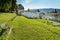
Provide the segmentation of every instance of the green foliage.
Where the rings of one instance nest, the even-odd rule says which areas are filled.
[[[17,7],[16,2],[16,0],[12,0],[12,5],[10,9],[11,13],[12,12],[16,10],[16,5]]]
[[[24,10],[24,8],[22,4],[18,4],[18,8],[21,10]]]
[[[12,8],[14,11],[16,4],[16,0],[0,0],[0,12],[2,12],[6,11],[4,12],[8,11],[12,11]]]

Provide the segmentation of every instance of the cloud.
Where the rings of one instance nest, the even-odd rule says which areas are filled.
[[[32,9],[45,8],[60,8],[59,2],[57,1],[52,1],[52,2],[48,0],[47,1],[45,0],[46,1],[40,0],[23,0],[22,5],[23,5],[25,9],[29,9],[27,8]]]
[[[27,9],[28,9],[29,6],[27,5],[30,5],[32,1],[33,0],[21,0],[23,1],[22,4],[26,10]]]
[[[26,4],[25,9],[26,11],[29,7],[29,9],[34,9],[45,8],[60,8],[60,7],[56,6],[52,6],[42,5],[29,5],[27,6]]]
[[[21,4],[27,4],[31,2],[31,0],[21,0],[24,2]]]
[[[31,2],[31,0],[25,0],[25,2],[26,4]]]

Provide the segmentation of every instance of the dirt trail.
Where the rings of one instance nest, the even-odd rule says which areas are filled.
[[[12,31],[12,29],[11,27],[6,38],[6,40],[8,40],[9,37]]]
[[[9,37],[12,32],[12,28],[11,27],[7,35],[6,40],[8,40]],[[13,21],[17,16],[13,16],[15,17],[11,18],[10,22],[11,21]]]
[[[0,23],[0,27],[1,29],[5,29],[10,28],[9,31],[7,34],[6,40],[8,40],[9,37],[12,31],[12,27],[11,29],[8,24],[9,23],[5,22],[1,24]],[[17,16],[17,15],[13,17],[9,20],[7,21],[13,21]],[[3,33],[0,32],[0,36],[2,36],[5,31],[1,32]]]

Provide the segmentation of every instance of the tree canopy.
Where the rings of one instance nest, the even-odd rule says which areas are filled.
[[[22,4],[18,4],[18,9],[22,10],[23,9],[24,11],[24,6]]]
[[[9,11],[13,11],[15,9],[16,5],[16,0],[0,0],[0,11],[2,12]]]

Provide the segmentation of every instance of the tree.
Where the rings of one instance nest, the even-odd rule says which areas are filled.
[[[24,8],[22,4],[18,4],[18,9],[23,10],[24,10]]]
[[[10,10],[12,12],[16,10],[17,5],[16,4],[16,0],[12,0],[11,4],[12,3]]]
[[[19,15],[18,13],[18,9],[23,11],[24,10],[24,6],[22,4],[18,4],[16,7],[16,14]],[[21,14],[21,11],[20,12]]]
[[[0,11],[5,11],[9,10],[9,9],[11,6],[10,2],[12,1],[10,0],[0,0]]]
[[[57,10],[55,8],[55,13],[57,13]]]
[[[12,6],[14,10],[16,4],[16,0],[0,0],[0,11],[10,11],[10,9],[12,9]]]
[[[38,8],[37,11],[38,12],[40,12]]]
[[[28,13],[30,11],[29,7],[28,9]]]
[[[57,10],[55,8],[54,10],[49,13],[57,13]]]

